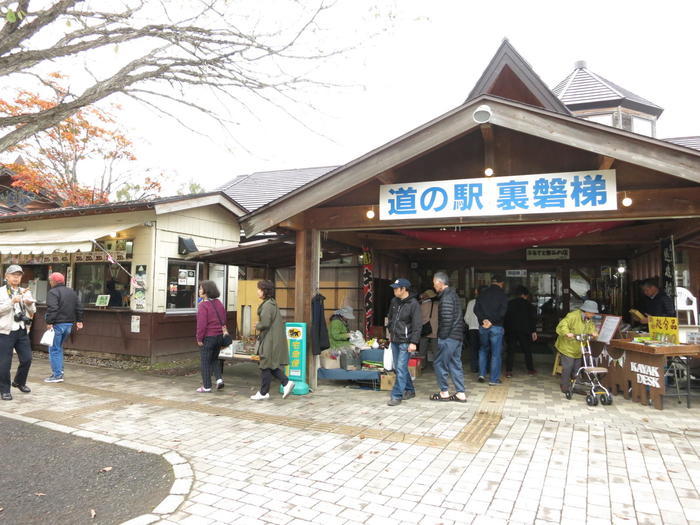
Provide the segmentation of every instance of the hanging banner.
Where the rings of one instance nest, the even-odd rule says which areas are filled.
[[[366,338],[371,338],[371,327],[373,326],[374,306],[373,279],[373,263],[371,250],[367,247],[363,247],[362,260],[362,278],[365,316],[364,323],[364,333]]]
[[[675,267],[675,250],[673,236],[660,241],[661,255],[661,268],[660,289],[665,291],[671,298],[676,298]]]
[[[616,170],[590,171],[464,179],[382,185],[380,189],[380,220],[397,220],[409,218],[428,219],[432,218],[501,215],[542,214],[608,210],[617,210]]]

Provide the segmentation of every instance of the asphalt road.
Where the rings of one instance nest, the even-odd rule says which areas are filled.
[[[171,465],[161,457],[69,435],[0,416],[0,523],[15,524],[116,524],[151,511],[168,493],[173,481]]]

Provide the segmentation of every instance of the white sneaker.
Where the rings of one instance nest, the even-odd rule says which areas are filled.
[[[283,393],[283,399],[287,397],[293,390],[296,383],[290,380],[289,379],[288,384],[284,386]]]
[[[250,397],[251,400],[259,401],[260,400],[269,400],[269,393],[264,395],[264,396],[260,394],[259,390],[255,395],[251,396]]]

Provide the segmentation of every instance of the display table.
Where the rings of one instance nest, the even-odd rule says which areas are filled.
[[[678,344],[680,345],[653,346],[621,339],[612,339],[609,345],[598,355],[599,365],[607,368],[608,372],[603,379],[603,384],[614,394],[621,394],[626,398],[645,405],[652,405],[659,410],[663,409],[663,398],[669,396],[666,392],[665,378],[668,360],[674,366],[685,370],[686,390],[684,394],[669,394],[675,397],[687,397],[687,406],[690,407],[690,373],[688,357],[700,356],[700,345]]]

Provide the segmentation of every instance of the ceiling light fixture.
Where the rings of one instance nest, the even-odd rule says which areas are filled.
[[[484,171],[485,176],[489,177],[493,175],[494,174],[494,170],[491,168],[486,168]]]

